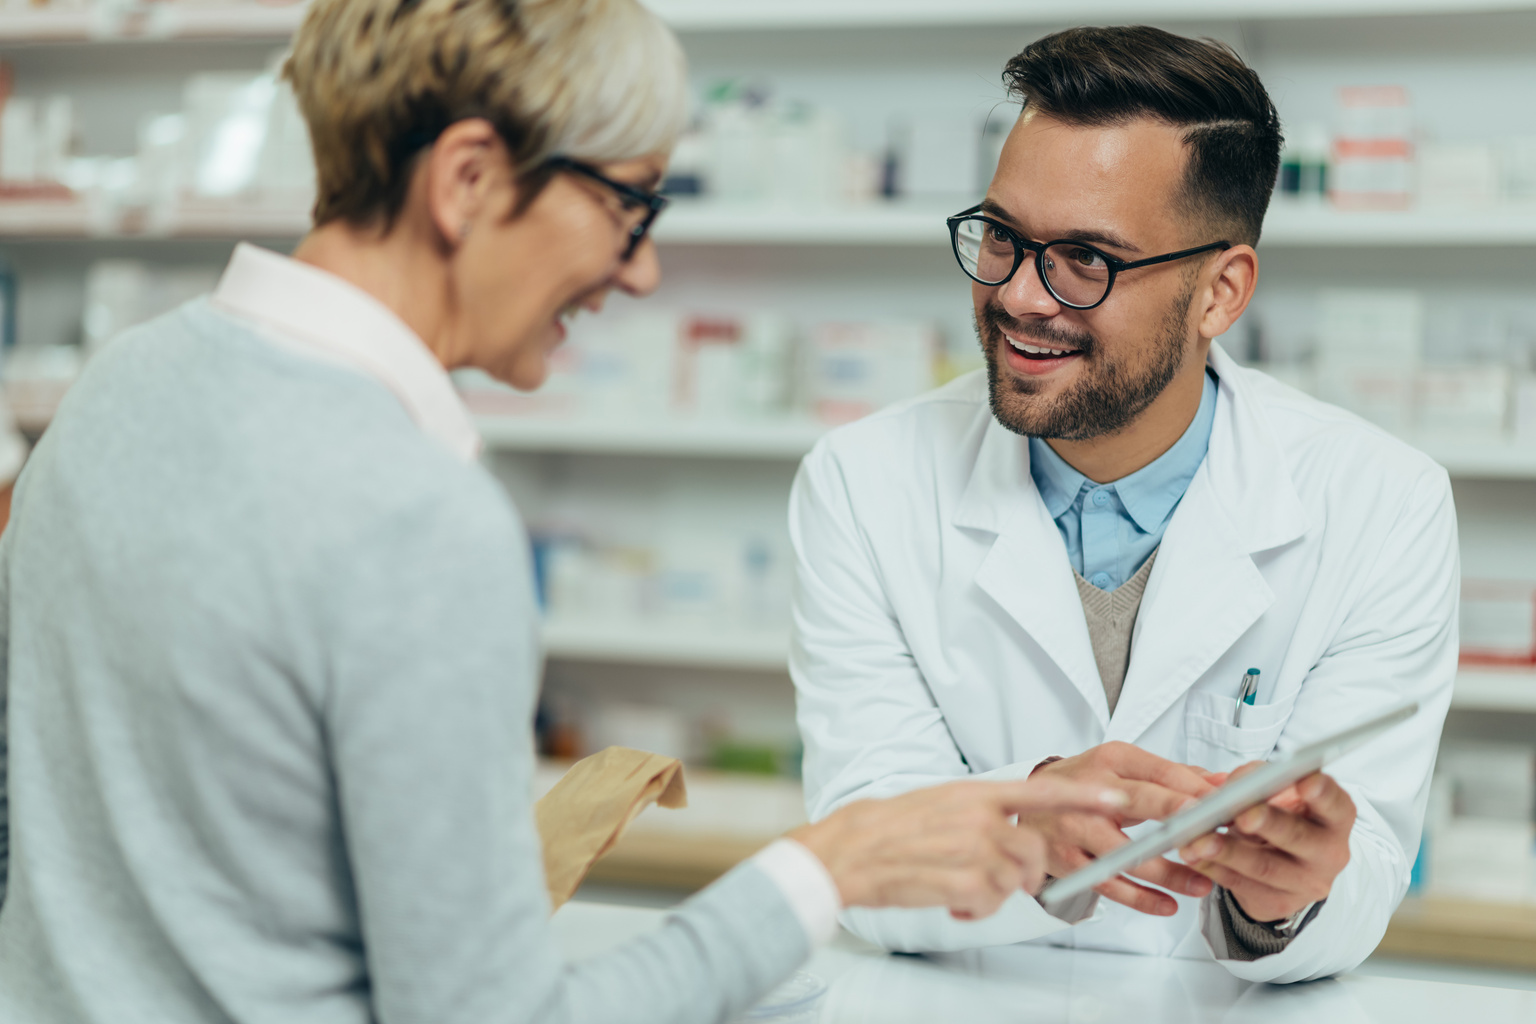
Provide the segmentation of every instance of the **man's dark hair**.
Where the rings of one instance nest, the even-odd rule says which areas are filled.
[[[1091,127],[1118,125],[1145,116],[1181,129],[1189,153],[1185,180],[1178,200],[1190,214],[1207,221],[1214,230],[1231,232],[1230,241],[1256,244],[1278,172],[1282,135],[1278,114],[1259,78],[1230,47],[1216,41],[1190,39],[1148,26],[1075,28],[1049,35],[1032,43],[1008,62],[1002,75],[1009,91],[1029,108],[1069,125]]]

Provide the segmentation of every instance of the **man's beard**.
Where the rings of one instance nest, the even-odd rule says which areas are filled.
[[[1097,339],[1090,334],[1055,331],[1040,320],[1016,320],[995,303],[989,303],[976,317],[976,331],[986,359],[991,409],[999,422],[1014,433],[1036,438],[1082,441],[1122,431],[1162,393],[1183,365],[1187,341],[1187,313],[1193,289],[1172,303],[1159,324],[1148,365],[1142,370],[1130,370],[1121,362],[1107,362]],[[1016,337],[1080,352],[1083,363],[1081,377],[1053,401],[1037,397],[1044,388],[1043,382],[1011,375],[1005,383],[1000,372],[1001,346],[1009,344],[1002,334],[1004,328]]]

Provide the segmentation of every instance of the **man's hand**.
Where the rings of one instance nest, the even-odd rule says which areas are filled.
[[[1038,767],[1031,778],[1063,778],[1121,790],[1130,797],[1119,815],[1085,814],[1072,810],[1047,811],[1020,816],[1019,825],[1037,830],[1046,838],[1048,873],[1056,878],[1064,876],[1128,841],[1122,829],[1149,819],[1165,819],[1193,800],[1215,789],[1201,770],[1166,760],[1130,744],[1111,741],[1080,754]],[[1137,867],[1129,874],[1168,890],[1200,898],[1209,893],[1213,885],[1204,875],[1164,858],[1156,858]],[[1121,877],[1102,884],[1094,890],[1109,899],[1150,915],[1171,916],[1179,907],[1173,896]]]
[[[1079,813],[1086,818],[1116,813],[1130,798],[1116,787],[1061,779],[1034,779],[1009,781],[960,781],[914,791],[894,798],[862,800],[844,806],[822,820],[789,833],[821,860],[832,876],[845,906],[945,906],[959,920],[988,917],[1011,895],[1021,890],[1037,893],[1045,879],[1044,839],[1034,831],[1011,824],[1013,815],[1046,811]]]
[[[1329,776],[1316,772],[1263,803],[1240,814],[1225,835],[1212,833],[1194,840],[1179,852],[1189,866],[1230,892],[1247,916],[1258,922],[1279,921],[1328,896],[1333,882],[1350,860],[1349,839],[1357,812],[1351,797]],[[1231,773],[1233,778],[1259,766],[1256,761]]]

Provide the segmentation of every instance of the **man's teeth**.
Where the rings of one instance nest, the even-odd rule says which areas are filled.
[[[1010,345],[1017,350],[1026,354],[1053,357],[1058,357],[1075,354],[1075,350],[1064,350],[1054,349],[1033,345],[1019,341],[1005,335]]]

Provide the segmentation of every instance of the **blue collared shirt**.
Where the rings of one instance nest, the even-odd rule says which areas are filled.
[[[1072,566],[1093,585],[1104,590],[1114,590],[1132,578],[1160,543],[1173,513],[1206,454],[1216,411],[1217,387],[1213,374],[1206,372],[1201,403],[1189,427],[1174,445],[1150,464],[1112,483],[1098,485],[1070,466],[1044,440],[1030,438],[1031,475],[1064,540]]]

